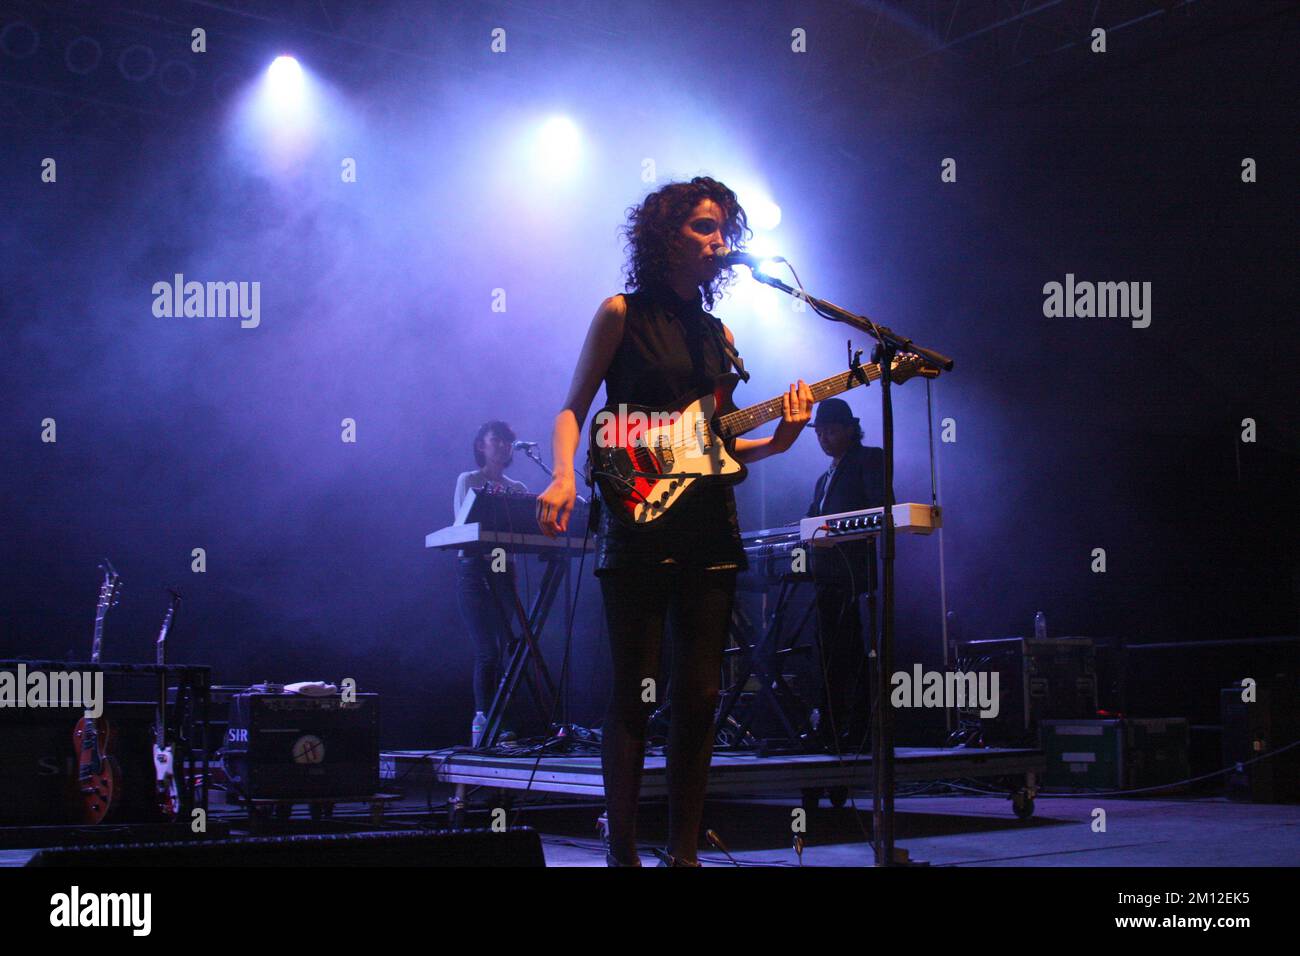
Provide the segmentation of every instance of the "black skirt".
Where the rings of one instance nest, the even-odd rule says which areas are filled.
[[[617,569],[669,563],[692,569],[745,569],[747,563],[741,542],[733,491],[729,486],[712,484],[692,490],[692,495],[650,528],[631,528],[620,522],[602,504],[597,533],[596,573]]]

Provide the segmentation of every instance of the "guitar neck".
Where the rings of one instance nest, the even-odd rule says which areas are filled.
[[[92,643],[91,661],[95,664],[99,663],[100,659],[104,620],[118,593],[120,578],[106,558],[103,566],[104,576],[99,592],[96,609],[96,613]]]
[[[91,662],[97,665],[100,661],[101,648],[104,618],[105,614],[103,608],[97,612],[95,623],[92,643]]]
[[[166,662],[166,654],[165,649],[167,633],[170,627],[173,612],[169,609],[166,615],[156,642],[156,665],[163,666]]]
[[[176,612],[179,601],[173,591],[173,599],[165,615],[156,643],[156,662],[159,667],[165,666],[166,660],[166,640]],[[167,681],[165,674],[160,677],[160,695],[157,716],[155,723],[156,746],[160,749],[164,748],[166,744],[166,693]]]
[[[721,416],[718,421],[723,438],[733,438],[742,435],[771,421],[782,418],[784,395],[779,395],[762,402]],[[863,384],[857,374],[849,369],[819,381],[810,386],[815,403],[842,393]],[[860,370],[867,381],[876,381],[880,376],[879,364],[861,365]]]
[[[101,601],[101,605],[97,609],[92,644],[91,661],[95,664],[99,664],[100,658],[103,624],[107,608]],[[88,715],[84,717],[83,748],[94,751],[97,747],[97,742],[94,719]]]
[[[166,661],[165,644],[181,602],[181,598],[179,592],[169,589],[172,597],[160,629],[159,635],[156,641],[156,663],[160,666],[165,665]]]

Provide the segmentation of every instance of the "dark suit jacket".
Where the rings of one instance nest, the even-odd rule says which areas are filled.
[[[825,472],[818,479],[807,517],[882,507],[884,499],[883,452],[881,448],[857,445],[847,451],[831,479],[831,484],[824,503],[819,507],[827,479]],[[832,589],[850,594],[876,589],[875,543],[868,540],[839,545],[835,554],[819,549],[814,550],[813,573],[820,590]]]
[[[843,457],[831,480],[831,485],[824,504],[818,509],[827,479],[825,472],[818,479],[812,501],[806,515],[808,517],[881,507],[884,501],[883,464],[883,449],[858,444],[850,448]]]

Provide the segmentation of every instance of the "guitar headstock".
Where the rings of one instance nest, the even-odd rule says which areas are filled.
[[[891,381],[895,384],[902,384],[914,377],[920,377],[929,379],[938,378],[939,370],[925,364],[923,359],[914,353],[897,353],[894,358],[891,367]]]
[[[155,645],[158,650],[158,656],[157,663],[161,665],[165,663],[162,650],[164,646],[170,629],[182,600],[181,592],[176,587],[167,587],[166,590],[171,597]]]
[[[121,579],[109,560],[105,558],[99,569],[103,574],[103,580],[100,587],[97,608],[100,615],[106,613],[108,609],[119,604],[121,592]]]

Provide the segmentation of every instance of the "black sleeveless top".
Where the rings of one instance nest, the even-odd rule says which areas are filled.
[[[699,299],[683,300],[669,288],[653,288],[625,294],[626,314],[622,339],[605,376],[606,405],[628,404],[667,409],[685,396],[711,386],[714,378],[730,369],[717,335],[722,335],[721,323],[703,309]],[[613,569],[670,563],[694,569],[744,569],[747,565],[741,543],[732,487],[705,481],[691,490],[690,495],[650,528],[625,528],[602,507],[598,535],[596,574]],[[716,334],[709,325],[716,322]]]

